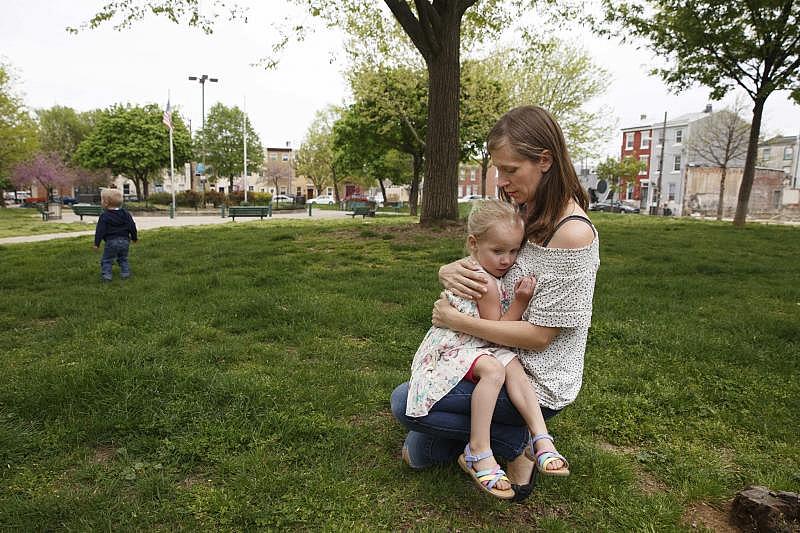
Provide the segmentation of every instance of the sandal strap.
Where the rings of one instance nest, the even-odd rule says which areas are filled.
[[[544,433],[540,434],[538,434],[534,436],[531,440],[531,446],[532,446],[538,441],[543,439],[548,440],[554,443],[554,439],[550,434]]]
[[[467,444],[464,451],[464,457],[465,461],[470,468],[472,468],[472,463],[485,459],[494,455],[491,449],[484,452],[478,453],[477,455],[473,455],[470,449],[469,444]]]
[[[489,489],[493,489],[499,480],[504,480],[508,481],[509,480],[500,466],[496,464],[494,468],[476,472],[475,475],[481,483]]]
[[[536,459],[538,463],[541,468],[546,470],[548,464],[556,460],[561,460],[564,464],[564,468],[568,468],[568,460],[559,453],[555,451],[541,451],[536,454]]]

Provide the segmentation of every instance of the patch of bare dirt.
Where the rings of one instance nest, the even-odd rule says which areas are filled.
[[[698,502],[691,505],[684,513],[681,520],[684,525],[697,529],[703,528],[718,533],[740,533],[745,531],[737,526],[732,522],[730,513],[731,503],[727,502],[719,509],[704,502]]]
[[[206,477],[198,473],[194,473],[189,475],[183,480],[179,482],[179,486],[184,489],[190,489],[194,486],[199,485],[204,485],[208,484],[210,480],[207,480]]]
[[[105,464],[111,461],[115,458],[117,451],[116,447],[110,445],[101,445],[94,449],[91,459],[93,463],[100,464]]]

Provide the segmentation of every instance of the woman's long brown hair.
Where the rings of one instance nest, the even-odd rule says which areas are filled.
[[[544,151],[548,152],[553,160],[550,168],[544,173],[532,199],[527,199],[531,204],[528,209],[525,226],[526,239],[541,245],[552,234],[570,200],[574,199],[582,209],[587,210],[589,201],[588,195],[580,183],[567,151],[565,139],[561,128],[549,112],[539,106],[521,106],[511,110],[501,117],[489,133],[487,143],[489,152],[493,152],[502,146],[507,145],[520,156],[538,163]],[[508,196],[501,190],[501,196],[508,201]]]

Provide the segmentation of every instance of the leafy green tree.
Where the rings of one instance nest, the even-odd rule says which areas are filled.
[[[465,61],[462,65],[461,76],[461,85],[460,128],[462,152],[462,161],[477,160],[481,168],[481,195],[486,198],[486,183],[490,157],[486,143],[489,131],[500,116],[511,107],[510,92],[510,79],[501,63],[493,55],[486,59]]]
[[[606,21],[618,24],[617,34],[645,40],[654,53],[671,60],[667,66],[652,70],[678,91],[699,83],[711,89],[711,98],[719,99],[736,86],[741,87],[753,101],[753,114],[742,181],[739,191],[734,226],[744,226],[755,172],[756,158],[764,105],[773,91],[788,90],[796,102],[800,103],[800,2],[793,0],[757,0],[746,2],[732,2],[724,0],[697,0],[690,2],[679,0],[655,0],[633,3],[603,0],[606,11]]]
[[[627,156],[621,160],[617,160],[611,156],[597,166],[596,171],[598,178],[606,180],[611,186],[611,190],[616,192],[619,201],[622,189],[627,181],[633,183],[640,172],[646,167],[646,164],[638,159],[630,156]]]
[[[258,136],[249,119],[237,106],[230,108],[218,102],[210,110],[205,122],[205,129],[198,131],[197,144],[198,148],[204,145],[205,157],[198,153],[198,159],[205,160],[210,166],[214,176],[228,179],[229,190],[233,190],[233,179],[242,175],[244,168],[244,137],[243,124],[247,132],[247,162],[248,169],[260,168],[264,159],[264,151]]]
[[[540,36],[524,32],[519,46],[511,48],[500,54],[498,63],[504,67],[498,78],[510,82],[509,91],[513,105],[538,105],[547,109],[557,120],[563,131],[569,146],[571,156],[576,159],[586,156],[594,156],[610,132],[611,126],[607,118],[610,114],[608,110],[587,111],[586,104],[604,93],[609,84],[610,76],[607,71],[594,64],[589,54],[578,46],[555,38],[540,40]]]
[[[335,171],[333,147],[333,122],[338,114],[333,107],[317,112],[313,121],[309,127],[304,140],[297,152],[294,161],[296,173],[305,176],[312,181],[317,192],[319,195],[330,184],[334,184]],[[335,199],[339,203],[339,194],[338,187],[334,186]]]
[[[395,184],[404,184],[410,182],[410,214],[417,215],[419,190],[424,160],[427,123],[427,95],[428,91],[426,74],[423,69],[401,66],[397,67],[362,65],[349,73],[349,79],[356,104],[349,109],[349,113],[360,113],[360,120],[364,122],[361,128],[362,134],[378,136],[387,151],[392,149],[410,155],[412,174],[406,179],[404,173],[397,174],[393,180]],[[358,151],[358,145],[354,143],[347,145]]]
[[[162,170],[170,165],[169,142],[169,131],[162,121],[164,111],[154,103],[145,106],[117,105],[102,112],[97,118],[95,126],[77,147],[74,160],[83,167],[90,169],[108,169],[115,175],[124,175],[134,181],[138,192],[146,199],[149,194],[149,181],[159,175]],[[173,137],[175,165],[179,167],[189,160],[192,152],[190,135],[182,119],[177,113],[173,113]]]
[[[36,112],[39,124],[39,137],[41,149],[46,152],[59,154],[63,161],[68,162],[72,161],[75,152],[78,146],[91,130],[92,124],[89,119],[90,113],[78,113],[72,108],[60,106],[55,106],[48,109],[41,109]]]
[[[13,87],[14,79],[9,66],[0,62],[0,187],[4,190],[12,185],[9,178],[13,170],[18,164],[31,158],[38,148],[38,135],[36,123],[31,117],[24,105],[21,97],[15,93]],[[1,206],[5,207],[5,202],[0,202]]]

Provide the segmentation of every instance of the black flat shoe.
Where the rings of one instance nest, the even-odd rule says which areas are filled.
[[[538,470],[534,467],[532,471],[530,479],[528,483],[523,485],[512,484],[512,489],[515,494],[511,501],[519,503],[525,501],[530,495],[532,493],[535,486],[538,475]]]

